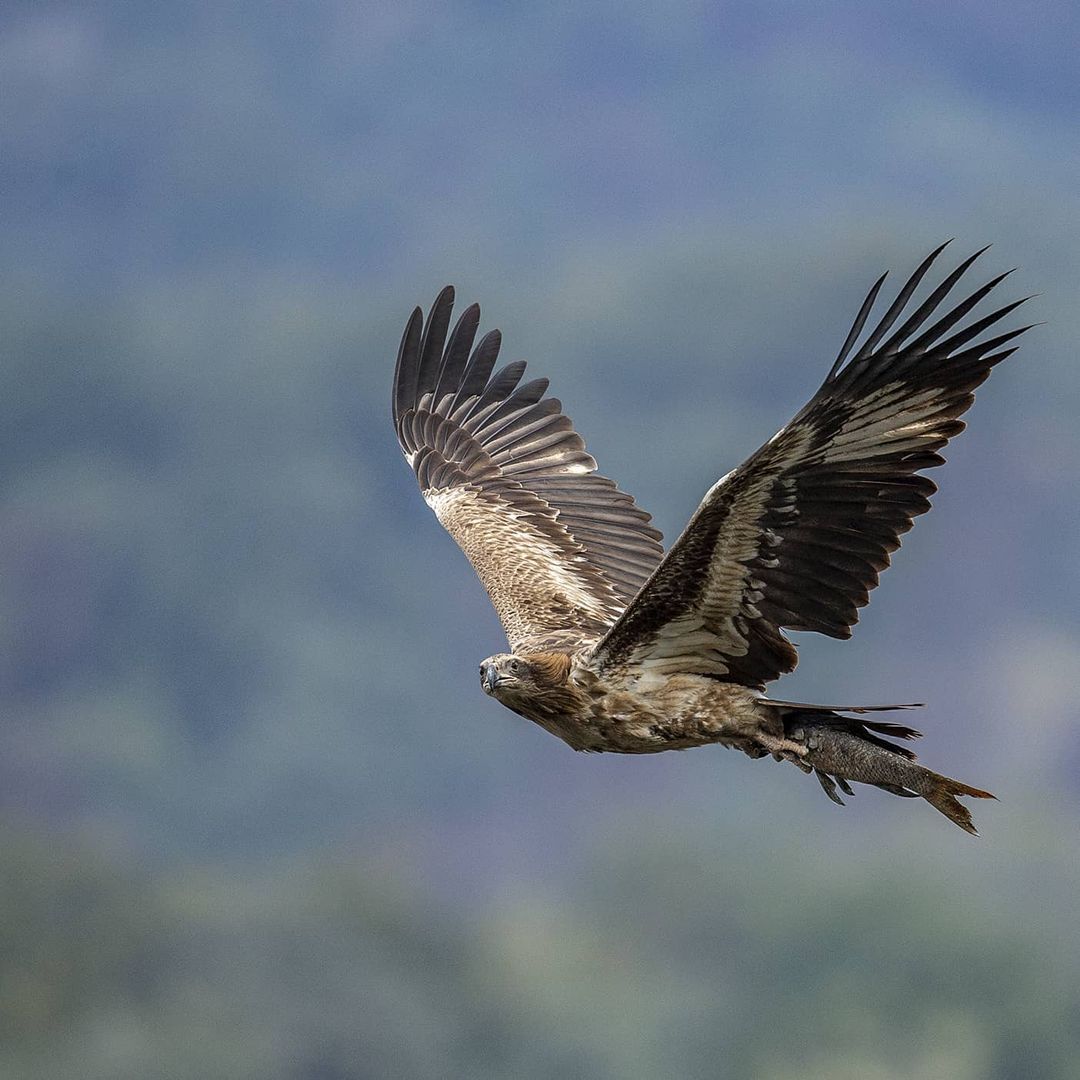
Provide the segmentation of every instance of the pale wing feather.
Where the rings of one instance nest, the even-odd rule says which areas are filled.
[[[1007,305],[947,338],[943,337],[1006,275],[987,283],[915,337],[980,251],[956,268],[879,348],[941,248],[926,258],[856,354],[847,359],[865,323],[883,278],[872,288],[826,381],[800,414],[737,469],[715,484],[660,566],[592,654],[590,666],[601,673],[621,666],[660,673],[695,672],[758,687],[795,667],[798,654],[781,629],[809,630],[846,638],[913,519],[928,510],[935,484],[918,472],[944,463],[937,451],[965,427],[960,417],[973,402],[973,391],[1014,348],[1001,348],[1027,326],[969,347],[964,346],[1024,301]]]
[[[549,508],[537,500],[498,498],[468,485],[424,492],[425,500],[468,558],[486,588],[513,650],[538,649],[549,642],[553,631],[573,630],[582,639],[603,633],[619,609],[614,593],[600,582],[589,579],[590,570],[579,547],[565,531],[560,532],[552,528]]]
[[[526,364],[517,361],[492,374],[501,339],[497,330],[487,334],[470,354],[480,315],[476,304],[466,309],[447,341],[454,291],[448,287],[438,297],[425,324],[418,308],[407,323],[399,354],[393,394],[394,421],[402,449],[414,470],[426,501],[469,559],[490,596],[513,649],[574,648],[597,639],[612,624],[659,562],[664,549],[648,515],[611,481],[595,473],[596,464],[557,399],[545,397],[547,379],[521,384]]]

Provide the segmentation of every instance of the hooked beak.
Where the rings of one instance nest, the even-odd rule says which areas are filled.
[[[496,665],[494,663],[490,663],[485,666],[483,676],[483,680],[486,691],[490,694],[494,691],[499,681]]]

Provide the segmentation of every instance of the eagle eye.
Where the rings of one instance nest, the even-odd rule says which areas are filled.
[[[524,666],[522,662],[515,658],[510,661],[509,666],[510,670],[515,674],[519,674],[523,670]]]

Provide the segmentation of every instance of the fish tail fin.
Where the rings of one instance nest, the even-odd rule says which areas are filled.
[[[997,799],[991,792],[969,786],[951,778],[926,770],[927,776],[926,789],[920,792],[924,799],[963,830],[973,835],[978,835],[969,809],[958,801],[957,795],[980,799]]]

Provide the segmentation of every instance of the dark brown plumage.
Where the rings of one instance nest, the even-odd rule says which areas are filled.
[[[772,701],[761,696],[766,683],[795,668],[798,656],[783,629],[810,630],[845,639],[914,518],[927,511],[936,485],[921,473],[944,462],[939,450],[964,427],[961,417],[993,366],[1015,351],[1009,343],[1028,327],[977,340],[1023,301],[1012,302],[958,329],[973,308],[1007,275],[996,277],[951,308],[944,300],[981,252],[966,259],[905,316],[906,309],[944,244],[925,259],[857,349],[884,276],[871,289],[826,380],[794,420],[712,488],[666,557],[647,513],[602,475],[556,399],[546,397],[547,379],[523,383],[523,361],[493,372],[502,338],[493,330],[474,347],[480,309],[469,306],[450,333],[453,289],[442,290],[425,322],[416,308],[403,335],[395,377],[392,412],[400,443],[430,506],[473,563],[506,629],[511,650],[480,665],[485,690],[579,749],[643,753],[720,741],[757,757],[769,752],[816,773],[830,799],[852,779],[904,795],[919,794],[971,832],[970,817],[953,813],[954,794],[987,795],[915,765],[911,752],[879,736],[914,737],[913,729],[839,715],[852,709]]]

